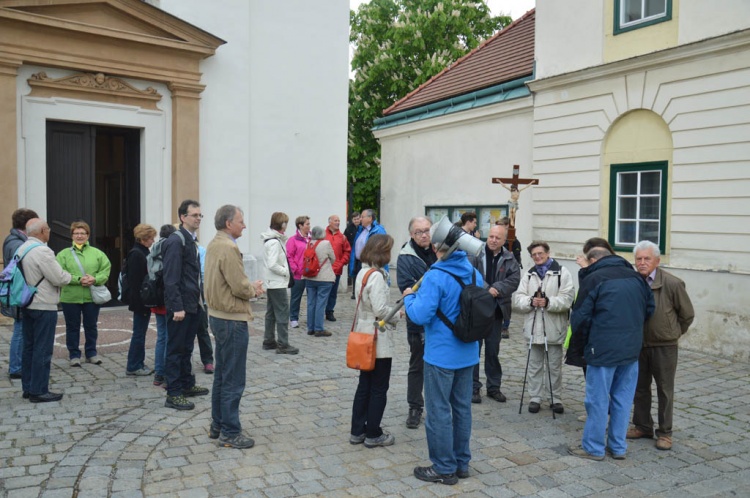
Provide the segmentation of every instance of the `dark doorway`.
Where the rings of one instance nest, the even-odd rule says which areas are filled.
[[[140,219],[140,129],[134,129],[48,121],[46,126],[47,138],[47,214],[51,232],[49,245],[56,253],[72,245],[69,226],[73,221],[84,220],[91,226],[90,244],[105,252],[112,265],[110,278],[107,284],[113,296],[117,296],[117,279],[123,258],[134,242],[133,229]]]

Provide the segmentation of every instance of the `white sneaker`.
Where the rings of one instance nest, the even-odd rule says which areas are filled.
[[[299,322],[297,321],[291,321],[290,323],[290,327],[293,328],[298,328],[299,326]]]
[[[81,363],[80,358],[74,358],[70,359],[70,366],[73,367],[80,367],[81,365]]]

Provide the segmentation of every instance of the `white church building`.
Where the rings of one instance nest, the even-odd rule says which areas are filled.
[[[696,309],[696,320],[682,343],[686,346],[735,358],[750,359],[750,312],[747,305],[750,288],[750,3],[744,0],[725,0],[706,11],[704,3],[685,0],[607,0],[600,2],[574,0],[563,2],[539,2],[537,7],[384,112],[373,128],[382,146],[382,222],[400,242],[406,241],[408,218],[418,214],[459,217],[462,211],[477,211],[484,235],[496,218],[507,213],[508,192],[492,182],[492,177],[510,177],[514,163],[520,165],[520,177],[538,179],[540,184],[521,192],[516,237],[524,244],[539,239],[549,242],[553,256],[576,273],[575,257],[586,239],[596,236],[606,237],[618,253],[632,261],[632,248],[638,240],[649,239],[661,246],[661,265],[684,280]],[[524,266],[532,265],[525,253]]]

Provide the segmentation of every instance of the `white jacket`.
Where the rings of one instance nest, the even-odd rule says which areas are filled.
[[[287,289],[289,282],[290,269],[289,267],[285,248],[287,237],[275,230],[271,229],[261,234],[264,248],[264,264],[266,269],[264,283],[266,289]]]
[[[542,282],[534,266],[528,272],[522,275],[518,290],[513,296],[513,306],[517,311],[526,313],[524,324],[524,335],[527,342],[533,336],[532,344],[544,344],[546,334],[548,344],[558,345],[563,343],[567,333],[569,318],[569,310],[572,304],[575,292],[570,272],[553,260],[551,267],[546,273]],[[540,287],[549,301],[547,308],[534,310],[530,303],[531,299]]]
[[[363,292],[357,313],[357,323],[354,331],[373,334],[375,329],[374,322],[383,318],[391,311],[392,307],[387,304],[389,293],[389,289],[382,269],[376,269],[369,277]],[[379,331],[376,343],[376,358],[392,358],[394,350],[394,330]],[[358,300],[364,276],[371,267],[363,262],[362,267],[356,278],[355,285],[355,294]],[[391,319],[391,324],[398,320],[398,314]]]

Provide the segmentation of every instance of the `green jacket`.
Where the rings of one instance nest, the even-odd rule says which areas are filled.
[[[81,286],[80,281],[82,276],[80,268],[73,256],[71,249],[74,249],[86,273],[95,277],[95,285],[104,285],[108,281],[111,268],[111,263],[102,251],[92,246],[88,242],[79,250],[72,246],[61,251],[57,254],[56,259],[64,270],[70,273],[72,277],[69,284],[61,290],[60,302],[80,304],[93,302],[89,288]]]

